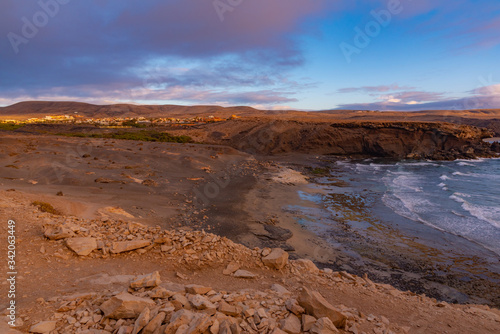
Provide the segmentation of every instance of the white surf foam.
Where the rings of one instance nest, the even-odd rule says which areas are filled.
[[[463,209],[469,212],[473,216],[479,219],[487,222],[497,228],[500,228],[500,208],[490,207],[485,206],[477,205],[464,201],[462,205]]]

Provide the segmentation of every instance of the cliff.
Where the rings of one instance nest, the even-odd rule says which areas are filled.
[[[494,135],[490,130],[464,125],[424,122],[320,122],[257,118],[252,119],[243,119],[217,124],[209,124],[195,130],[189,130],[181,131],[201,142],[215,144],[224,144],[249,153],[268,155],[293,152],[335,155],[358,155],[383,157],[446,160],[460,158],[489,157],[494,156],[491,145],[484,143],[482,139]]]

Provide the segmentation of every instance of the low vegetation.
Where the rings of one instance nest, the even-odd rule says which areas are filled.
[[[122,124],[122,126],[129,126],[139,128],[144,128],[148,126],[145,124],[138,123],[138,121],[134,119],[126,121],[125,120]]]
[[[330,169],[326,167],[324,168],[318,167],[316,168],[310,168],[311,173],[317,175],[328,175],[330,171]]]
[[[60,215],[62,213],[56,209],[50,204],[45,202],[39,201],[35,201],[31,203],[32,205],[37,207],[41,212],[45,212],[56,215]]]
[[[71,137],[96,138],[116,139],[133,140],[139,141],[158,142],[192,143],[191,137],[182,135],[183,136],[175,136],[168,133],[154,131],[142,130],[137,132],[127,132],[105,133],[95,133],[91,134],[87,133],[60,133],[60,135]]]
[[[16,130],[24,126],[24,124],[18,124],[11,122],[3,122],[5,123],[0,123],[0,130],[2,130],[11,131]]]

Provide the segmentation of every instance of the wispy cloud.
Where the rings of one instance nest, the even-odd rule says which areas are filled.
[[[446,97],[444,93],[422,92],[417,91],[403,92],[399,94],[381,96],[381,101],[370,103],[356,103],[339,105],[338,109],[361,110],[401,111],[434,110],[432,109],[445,110],[485,109],[491,109],[500,108],[500,84],[486,86],[470,91],[471,96],[460,98],[454,98]]]
[[[379,92],[377,93],[384,92],[393,91],[408,90],[412,89],[415,87],[400,86],[397,84],[393,84],[391,85],[368,86],[358,87],[354,87],[342,88],[337,90],[337,93],[343,94],[350,93],[357,93],[359,92],[370,93]]]

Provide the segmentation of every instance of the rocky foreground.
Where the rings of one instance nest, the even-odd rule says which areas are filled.
[[[44,214],[37,217],[45,224],[35,225],[42,242],[39,251],[43,254],[51,253],[51,258],[60,263],[78,262],[90,267],[93,261],[124,258],[133,272],[134,263],[146,261],[158,263],[158,270],[138,275],[112,275],[112,268],[105,274],[93,278],[90,286],[95,288],[67,295],[55,295],[49,299],[38,298],[35,305],[22,311],[17,321],[20,329],[33,333],[139,334],[184,333],[381,333],[498,333],[500,326],[500,311],[483,306],[452,305],[408,292],[401,292],[388,285],[374,283],[367,277],[359,277],[326,269],[320,271],[312,261],[306,259],[290,260],[287,253],[280,249],[249,249],[224,238],[203,231],[165,230],[136,223],[107,219],[89,220]],[[212,282],[227,277],[235,281],[227,290],[214,288],[207,284],[193,284],[195,275],[182,274],[181,269],[186,267],[202,272],[208,268],[216,273],[200,281]],[[159,272],[165,266],[159,263],[175,263],[179,270],[175,274],[176,283],[162,278]],[[381,310],[392,310],[392,314],[368,313],[365,309],[378,310],[377,303]],[[31,316],[35,309],[44,308],[44,318]],[[254,282],[260,282],[265,288],[249,288]],[[363,304],[364,299],[374,301],[375,305]],[[72,285],[78,288],[81,280],[75,280]]]

